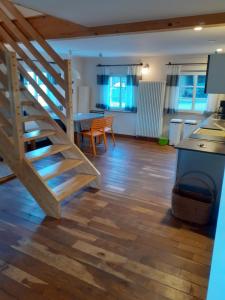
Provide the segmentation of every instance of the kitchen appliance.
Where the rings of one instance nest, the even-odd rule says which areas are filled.
[[[218,111],[218,115],[221,119],[225,119],[225,100],[222,100],[220,103],[220,105]]]

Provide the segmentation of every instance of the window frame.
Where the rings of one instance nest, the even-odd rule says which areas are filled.
[[[25,84],[30,93],[31,93],[33,97],[35,97],[41,106],[46,109],[49,107],[47,103],[46,102],[36,90],[30,82],[25,77]],[[39,86],[47,96],[51,98],[51,92],[48,88],[41,80],[37,74],[31,70],[29,70],[28,73],[31,77]],[[47,72],[43,72],[43,74],[47,79],[48,74]],[[33,92],[30,90],[29,91],[29,86],[35,91]]]
[[[202,71],[203,72],[181,72],[180,76],[186,76],[190,75],[193,76],[193,92],[192,101],[192,106],[191,110],[186,110],[180,109],[178,108],[178,112],[184,113],[197,114],[203,114],[204,112],[205,111],[197,110],[195,108],[196,95],[197,89],[201,86],[197,86],[198,78],[198,76],[202,76],[202,75],[206,76],[206,72]],[[180,98],[178,94],[178,106],[179,108],[179,98]],[[192,86],[183,86],[186,87],[192,87]],[[179,85],[179,90],[181,87],[179,83]],[[208,100],[208,95],[206,100],[207,102]]]
[[[110,97],[109,102],[109,110],[112,111],[126,112],[125,108],[122,107],[122,101],[123,103],[122,96],[122,90],[121,85],[122,81],[121,78],[126,78],[126,75],[118,74],[113,74],[109,75],[109,99]],[[110,106],[111,100],[111,94],[112,96],[111,89],[111,81],[113,77],[119,77],[120,79],[120,87],[119,89],[120,91],[119,95],[120,93],[119,102],[120,106],[117,108],[118,107],[114,107]],[[127,85],[126,86],[127,88]]]

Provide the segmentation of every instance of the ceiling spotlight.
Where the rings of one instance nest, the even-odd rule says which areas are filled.
[[[201,26],[197,26],[193,28],[195,29],[193,30],[198,31],[200,31],[204,28]]]
[[[216,53],[220,53],[224,51],[223,50],[222,48],[218,48],[217,50],[216,48]]]

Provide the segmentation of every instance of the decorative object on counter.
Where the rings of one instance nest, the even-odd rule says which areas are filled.
[[[215,200],[215,195],[216,193],[215,188],[215,184],[212,178],[206,174],[199,172],[187,172],[177,179],[173,190],[172,199],[172,213],[175,217],[180,219],[186,221],[200,225],[205,225],[210,222],[213,211]],[[191,182],[201,184],[197,187],[189,183]]]
[[[184,123],[183,138],[183,139],[189,137],[193,132],[196,128],[197,126],[197,121],[195,120],[185,120]]]
[[[221,119],[225,119],[225,100],[222,100],[220,103],[220,105],[217,113],[218,115]]]
[[[169,131],[169,144],[172,145],[177,145],[181,141],[183,129],[183,120],[181,119],[172,119],[170,120]]]

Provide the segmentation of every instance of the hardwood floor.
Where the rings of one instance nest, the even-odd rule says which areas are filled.
[[[213,243],[211,236],[211,228],[195,228],[174,219],[169,212],[172,185],[174,181],[176,155],[174,149],[168,146],[161,147],[154,143],[133,139],[117,138],[116,147],[110,146],[108,152],[104,153],[103,148],[97,149],[98,156],[92,160],[102,173],[102,188],[98,191],[89,188],[67,200],[63,209],[63,218],[57,221],[44,215],[30,195],[17,179],[0,186],[0,300],[22,299],[27,300],[43,299],[53,300],[159,300],[191,300],[205,299],[209,273],[211,252]],[[51,163],[48,157],[37,164],[41,168]]]

